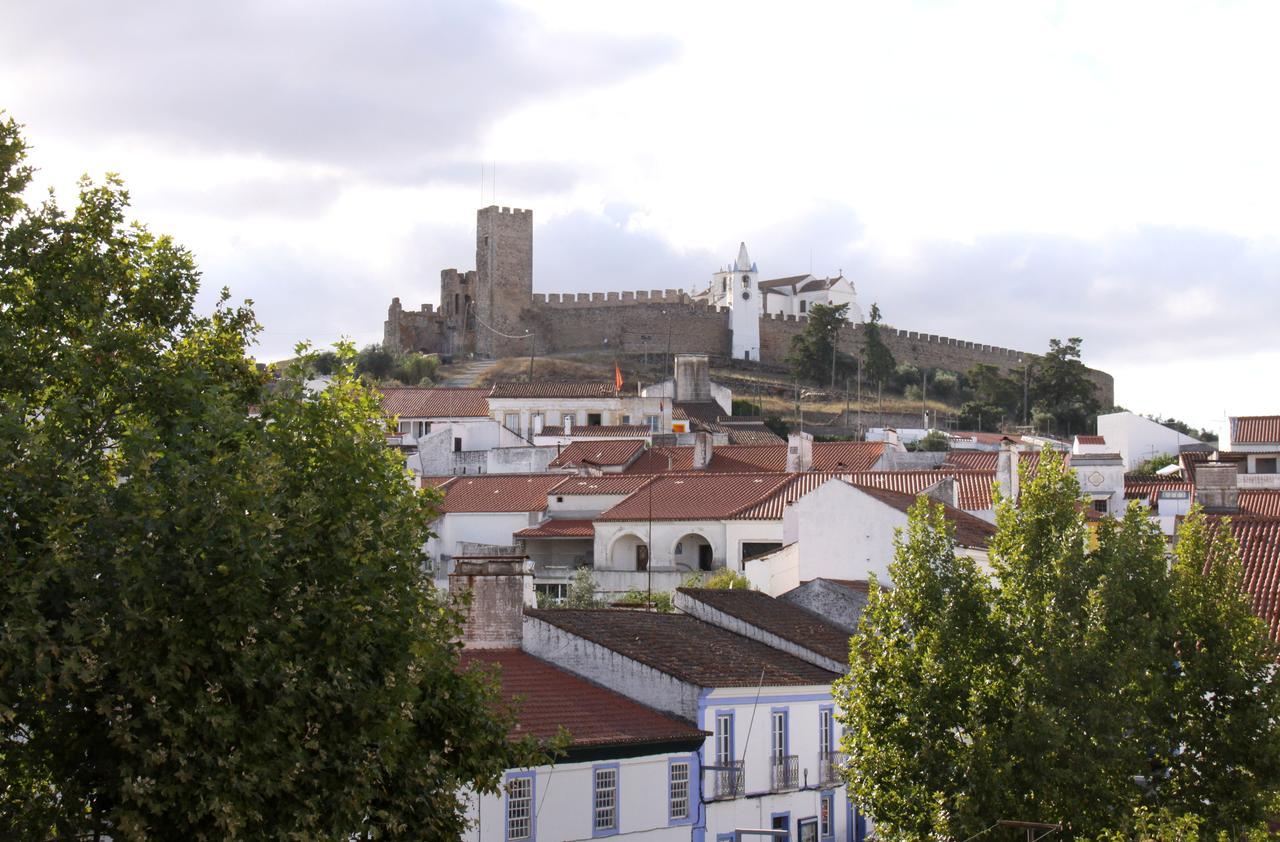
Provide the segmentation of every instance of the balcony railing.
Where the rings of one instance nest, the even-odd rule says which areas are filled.
[[[846,762],[846,756],[844,752],[828,752],[818,754],[818,773],[821,786],[838,783],[841,779],[841,772]]]
[[[794,755],[775,756],[772,761],[772,773],[771,778],[772,790],[776,792],[798,788],[799,772],[798,756]]]
[[[731,768],[711,770],[715,778],[714,791],[714,797],[718,799],[736,798],[743,795],[745,787],[745,779],[744,764],[742,760],[720,762],[716,765],[726,766]]]

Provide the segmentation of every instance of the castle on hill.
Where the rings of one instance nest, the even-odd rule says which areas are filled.
[[[840,350],[856,355],[862,347],[862,321],[854,285],[842,276],[820,279],[807,274],[763,281],[744,243],[734,261],[713,274],[709,287],[695,296],[677,289],[557,294],[533,292],[533,211],[494,206],[477,210],[475,270],[442,269],[439,307],[424,303],[419,310],[404,310],[398,297],[392,300],[384,327],[384,346],[391,350],[493,358],[607,349],[622,353],[691,353],[776,365],[784,364],[793,337],[802,332],[813,304],[848,304],[849,320],[837,337]],[[1005,371],[1020,366],[1036,354],[934,335],[882,327],[881,337],[899,362],[962,372],[981,362]],[[1114,385],[1109,373],[1090,370],[1102,406],[1113,405]]]

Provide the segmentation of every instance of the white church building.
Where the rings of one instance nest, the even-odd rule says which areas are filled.
[[[801,275],[762,281],[758,267],[749,257],[745,243],[741,243],[737,259],[714,274],[710,288],[695,298],[719,307],[728,307],[731,311],[732,355],[735,359],[756,360],[760,359],[760,340],[759,321],[762,315],[778,315],[805,316],[814,304],[835,305],[848,304],[847,318],[854,324],[863,320],[856,302],[856,295],[852,282],[840,275],[828,278],[818,278],[812,275]]]

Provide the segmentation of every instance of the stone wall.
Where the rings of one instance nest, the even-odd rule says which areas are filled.
[[[727,309],[685,299],[628,300],[604,298],[603,292],[600,300],[538,301],[524,314],[523,324],[536,332],[537,354],[579,350],[614,350],[638,353],[697,353],[727,357],[731,348]]]
[[[476,326],[476,352],[493,356],[520,355],[528,352],[528,340],[514,340],[498,334],[521,335],[526,330],[520,321],[520,314],[533,298],[533,230],[532,211],[491,206],[477,211],[476,276],[474,297],[476,318],[492,329]]]

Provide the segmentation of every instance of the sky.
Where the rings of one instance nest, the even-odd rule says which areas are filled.
[[[202,307],[210,308],[222,287],[253,303],[264,329],[255,353],[266,360],[289,355],[296,342],[378,341],[392,296],[409,308],[437,300],[440,268],[473,269],[475,208],[491,204],[534,209],[534,290],[552,292],[704,287],[744,240],[764,276],[843,273],[854,282],[863,310],[876,301],[891,326],[1028,350],[1043,350],[1051,338],[1082,337],[1085,362],[1114,374],[1119,405],[1208,427],[1229,414],[1280,413],[1280,166],[1279,51],[1280,4],[1265,2],[707,2],[602,3],[585,0],[303,2],[299,0],[232,0],[216,3],[10,1],[0,31],[0,107],[24,124],[38,185],[71,205],[78,176],[119,172],[130,189],[134,217],[192,249],[203,272]]]

